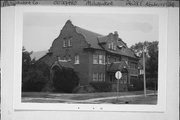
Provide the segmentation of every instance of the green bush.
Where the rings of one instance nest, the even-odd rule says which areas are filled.
[[[141,78],[135,77],[131,77],[130,79],[131,83],[132,84],[128,85],[128,91],[136,91],[143,90],[143,79]]]
[[[63,69],[57,68],[54,72],[53,83],[54,89],[55,87],[55,92],[60,92],[71,93],[76,86],[77,88],[77,86],[79,83],[79,79],[77,75],[73,69],[69,69],[61,68]]]
[[[33,64],[31,63],[27,69],[26,67],[26,71],[22,71],[22,91],[25,92],[38,92],[42,91],[47,84],[49,79],[50,74],[49,70],[49,66],[47,64],[43,63],[33,63]],[[23,64],[22,68],[24,69],[25,67]]]
[[[112,87],[111,89],[111,83],[107,82],[91,82],[90,85],[94,88],[96,92],[111,92]]]
[[[23,79],[22,84],[22,91],[27,92],[40,92],[44,87],[47,82],[47,78],[43,76],[43,73],[39,70],[32,69],[28,71]]]
[[[73,93],[94,93],[95,91],[95,90],[91,85],[88,85],[84,86],[77,86],[73,91]]]

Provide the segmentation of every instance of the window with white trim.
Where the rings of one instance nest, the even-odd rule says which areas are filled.
[[[103,55],[103,60],[102,62],[105,66],[105,55]]]
[[[69,39],[68,40],[68,46],[72,46],[72,38],[71,38]]]
[[[73,64],[79,64],[80,59],[79,61],[79,55],[75,55],[75,63]]]
[[[93,64],[98,64],[98,54],[93,54]]]
[[[108,43],[108,49],[111,49],[111,43]]]
[[[103,64],[103,55],[99,55],[99,64]]]

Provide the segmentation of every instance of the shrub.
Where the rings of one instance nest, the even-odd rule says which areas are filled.
[[[28,71],[23,79],[22,84],[22,91],[27,92],[40,92],[43,88],[45,85],[47,81],[47,78],[43,76],[43,73],[41,71],[33,69],[32,69]]]
[[[54,89],[55,87],[55,92],[64,92],[71,93],[75,87],[79,84],[79,79],[77,75],[74,70],[70,69],[61,68],[63,69],[58,68],[58,69],[54,71],[53,83]]]
[[[90,85],[94,88],[96,92],[111,92],[111,83],[105,82],[91,82]]]
[[[84,86],[77,86],[73,91],[73,93],[94,93],[95,91],[95,90],[91,85],[88,85]]]
[[[49,66],[47,64],[43,63],[35,63],[30,65],[29,65],[28,69],[25,70],[27,71],[22,71],[22,91],[25,92],[38,92],[42,91],[47,84],[49,79],[50,74],[49,70]],[[24,64],[22,67],[24,68]]]
[[[129,85],[128,86],[128,91],[134,91],[143,90],[143,79],[141,78],[131,77],[130,82],[131,80],[131,84]]]

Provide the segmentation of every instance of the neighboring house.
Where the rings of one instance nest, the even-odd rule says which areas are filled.
[[[53,81],[54,74],[53,73],[54,69],[52,68],[57,67],[61,68],[62,67],[74,69],[79,77],[80,79],[79,84],[80,86],[87,85],[91,82],[108,82],[112,83],[112,87],[115,91],[116,85],[115,72],[119,70],[123,73],[122,78],[120,81],[121,91],[127,91],[127,85],[130,84],[133,79],[138,77],[139,73],[138,66],[138,62],[139,60],[132,50],[127,47],[126,43],[122,41],[119,37],[117,32],[111,33],[105,36],[84,29],[74,25],[72,23],[69,19],[65,24],[61,31],[60,35],[54,40],[51,47],[46,55],[39,59],[40,62],[44,62],[50,66],[51,72],[51,80]]]
[[[43,56],[47,54],[49,52],[46,50],[43,51],[33,52],[30,56],[32,60],[33,60],[33,59],[37,61],[38,60]]]

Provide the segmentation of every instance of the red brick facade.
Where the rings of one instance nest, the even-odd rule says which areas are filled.
[[[68,20],[62,29],[59,36],[54,40],[50,49],[49,48],[49,53],[48,53],[40,59],[40,61],[44,61],[46,63],[50,66],[51,66],[57,61],[62,61],[67,62],[73,66],[73,68],[77,73],[80,79],[79,85],[87,85],[91,82],[94,81],[107,82],[111,82],[112,84],[116,82],[114,75],[114,73],[118,70],[125,70],[126,72],[125,71],[122,78],[123,80],[119,83],[125,86],[130,83],[130,79],[133,75],[137,77],[139,73],[138,70],[138,59],[135,55],[119,37],[117,32],[111,33],[109,35],[105,36],[86,30],[76,26],[72,24],[70,20]],[[122,86],[123,90],[127,90],[127,87],[123,87]]]

